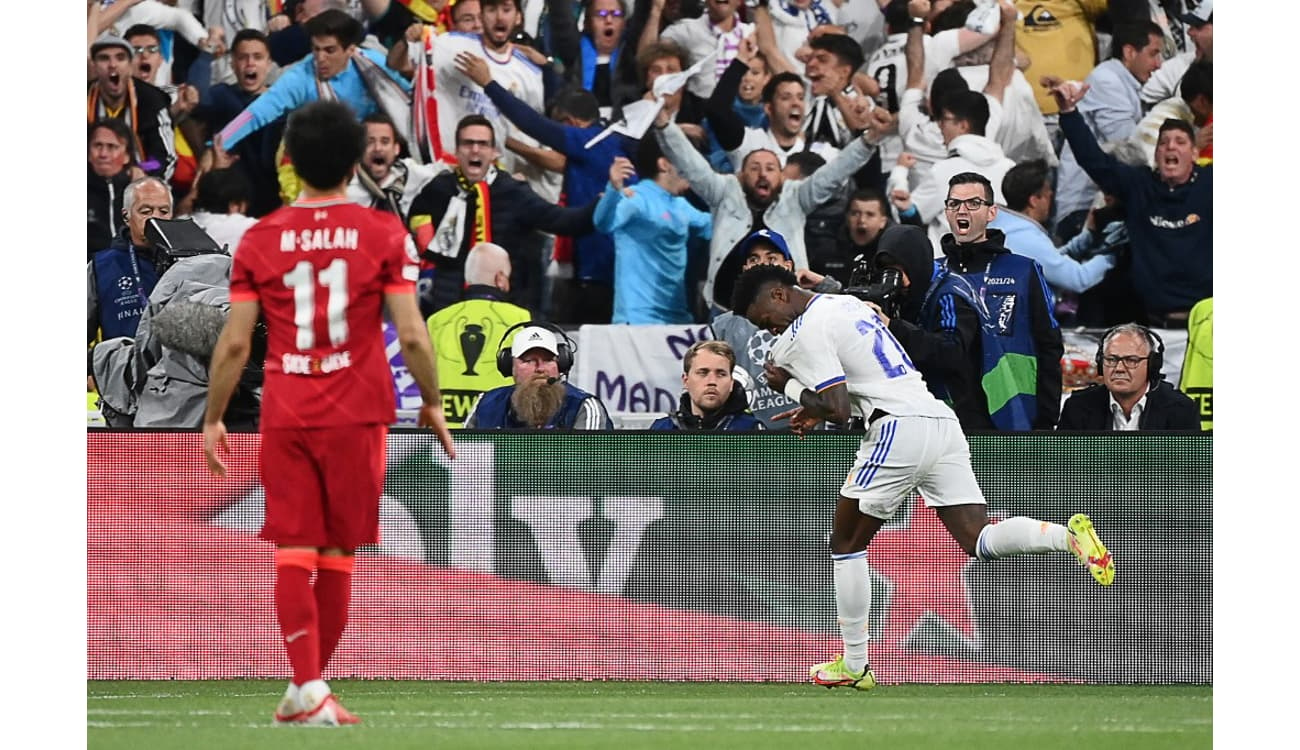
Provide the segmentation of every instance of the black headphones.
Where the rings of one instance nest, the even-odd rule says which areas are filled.
[[[1137,324],[1124,324],[1108,328],[1101,337],[1095,358],[1096,371],[1100,375],[1103,369],[1104,348],[1108,338],[1114,333],[1123,328],[1135,329],[1145,335],[1149,346],[1148,365],[1149,387],[1154,388],[1163,378],[1162,368],[1165,349],[1162,339],[1150,328]]]
[[[513,355],[510,347],[507,343],[511,333],[516,330],[528,327],[537,327],[545,329],[557,334],[557,350],[556,361],[559,373],[566,376],[572,367],[576,350],[576,344],[564,330],[553,324],[539,321],[524,321],[508,327],[503,335],[499,344],[496,358],[498,370],[503,377],[511,377],[513,373]]]

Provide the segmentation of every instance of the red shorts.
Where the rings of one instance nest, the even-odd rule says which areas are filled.
[[[265,494],[265,519],[259,537],[283,546],[338,547],[351,550],[361,545],[379,543],[379,502],[385,477],[387,425],[376,424],[308,429],[266,429],[262,435],[259,467]]]

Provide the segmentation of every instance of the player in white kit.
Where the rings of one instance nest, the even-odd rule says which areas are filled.
[[[877,683],[867,660],[868,622],[871,595],[866,550],[871,539],[913,491],[918,491],[966,553],[985,561],[1023,553],[1071,552],[1102,586],[1110,585],[1116,572],[1112,556],[1098,538],[1087,515],[1075,513],[1066,526],[1021,516],[989,524],[985,499],[971,467],[969,447],[954,412],[929,392],[922,377],[872,306],[852,296],[815,294],[800,287],[794,275],[780,266],[762,265],[747,269],[737,280],[732,300],[735,313],[777,336],[764,369],[770,387],[782,391],[800,406],[787,414],[794,432],[802,435],[823,420],[843,424],[858,415],[868,423],[856,459],[842,486],[833,519],[830,539],[838,621],[844,645],[843,654],[809,669],[814,684],[872,689]]]

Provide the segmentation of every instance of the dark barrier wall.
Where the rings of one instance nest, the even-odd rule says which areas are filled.
[[[446,461],[427,432],[392,433],[380,545],[360,554],[350,627],[328,675],[472,679],[666,679],[803,680],[809,664],[829,658],[839,648],[826,538],[834,499],[857,445],[856,436],[767,434],[714,436],[638,433],[516,435],[461,433],[456,462]],[[873,582],[871,660],[885,682],[1018,681],[1211,682],[1212,440],[1211,436],[1053,435],[972,436],[972,454],[994,518],[1022,514],[1062,523],[1076,511],[1088,512],[1118,561],[1116,583],[1103,590],[1066,554],[980,563],[968,559],[916,497],[881,532],[868,550]],[[271,611],[271,545],[256,538],[263,507],[256,472],[257,435],[235,435],[230,477],[219,482],[203,470],[198,434],[90,432],[89,437],[89,677],[96,678],[287,676]]]

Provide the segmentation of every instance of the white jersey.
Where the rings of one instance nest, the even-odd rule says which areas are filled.
[[[781,166],[783,169],[790,155],[805,150],[805,140],[803,135],[798,135],[789,150],[780,145],[769,129],[746,128],[741,145],[727,154],[736,173],[740,172],[745,156],[754,150],[765,149],[774,152],[778,157]],[[830,162],[840,151],[831,144],[823,141],[815,141],[808,150],[822,157],[826,162]]]
[[[865,66],[865,73],[876,80],[881,90],[876,99],[876,103],[887,108],[892,113],[898,113],[902,94],[907,85],[907,68],[905,50],[907,33],[891,34],[884,44],[871,55]],[[959,29],[951,29],[934,36],[922,36],[925,58],[925,80],[927,88],[937,73],[951,65],[953,59],[959,52],[958,39]]]
[[[504,146],[508,137],[531,146],[538,145],[536,141],[521,131],[502,115],[480,87],[457,70],[454,59],[460,52],[470,52],[486,60],[494,81],[538,112],[544,112],[542,72],[519,51],[512,49],[510,56],[502,61],[484,47],[480,35],[460,32],[449,32],[437,36],[432,40],[435,81],[434,95],[438,110],[438,134],[445,152],[454,154],[456,125],[464,117],[471,114],[481,114],[493,122],[501,163],[507,172],[527,172],[527,163]],[[415,54],[419,54],[419,45],[412,45]]]
[[[770,356],[776,366],[784,368],[801,383],[818,392],[842,383],[846,384],[853,415],[868,418],[877,408],[895,416],[921,416],[956,420],[955,413],[928,390],[922,376],[874,309],[854,296],[822,294],[814,297],[805,310],[774,342]]]

